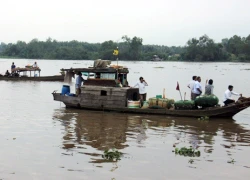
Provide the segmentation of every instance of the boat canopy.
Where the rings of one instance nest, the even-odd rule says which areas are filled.
[[[72,72],[76,73],[81,72],[96,73],[125,73],[125,74],[129,73],[128,68],[117,68],[113,67],[103,68],[96,68],[90,67],[88,68],[75,68],[65,69],[61,69],[61,71]]]

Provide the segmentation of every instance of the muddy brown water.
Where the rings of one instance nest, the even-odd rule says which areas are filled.
[[[110,180],[129,179],[241,179],[250,179],[250,107],[231,118],[225,119],[214,119],[207,121],[199,121],[195,118],[187,118],[116,113],[68,109],[60,102],[54,102],[51,93],[55,90],[60,91],[64,83],[58,82],[14,82],[0,81],[0,141],[1,145],[0,152],[0,179],[106,179]],[[120,64],[126,65],[130,68],[129,83],[134,84],[141,75],[149,83],[148,92],[148,97],[152,97],[163,92],[164,87],[168,98],[180,99],[179,92],[175,90],[177,81],[179,81],[182,94],[190,92],[186,86],[192,75],[196,74],[202,76],[202,82],[210,78],[214,79],[215,93],[221,100],[228,84],[233,84],[236,91],[248,97],[250,96],[249,72],[250,64],[244,63],[196,63],[174,62],[120,62]],[[51,75],[58,74],[60,68],[77,67],[87,67],[92,65],[92,61],[43,61],[37,61],[42,70],[41,75]],[[124,154],[119,162],[107,162],[102,157],[103,151],[114,147]],[[172,151],[183,146],[195,148],[201,152],[201,157],[187,157],[176,155]],[[0,73],[4,72],[11,65],[11,60],[0,59]],[[15,60],[17,67],[32,64],[33,60]],[[74,91],[74,86],[72,82],[70,90]],[[191,158],[194,163],[189,163]]]

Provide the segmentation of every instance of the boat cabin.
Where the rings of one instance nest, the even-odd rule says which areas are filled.
[[[127,75],[129,72],[127,68],[120,66],[110,66],[112,67],[102,68],[96,68],[92,67],[86,68],[75,68],[65,69],[61,69],[61,71],[66,72],[65,79],[66,82],[71,82],[73,76],[74,78],[75,74],[82,73],[84,81],[84,86],[87,85],[99,86],[112,87],[118,87],[116,86],[124,87],[128,87],[128,84]]]
[[[129,88],[127,76],[129,72],[128,68],[120,66],[112,66],[112,65],[108,67],[99,67],[79,68],[61,69],[61,71],[65,72],[65,80],[70,82],[72,77],[74,77],[75,74],[82,73],[83,77],[85,80],[83,85],[81,88],[81,93],[74,98],[66,98],[65,96],[57,97],[66,104],[66,106],[71,106],[73,103],[79,107],[87,107],[110,108],[123,108],[127,107],[128,101],[139,101],[139,88]]]

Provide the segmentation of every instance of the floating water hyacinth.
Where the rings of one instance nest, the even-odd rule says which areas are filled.
[[[113,150],[105,150],[103,156],[102,154],[102,158],[106,159],[107,160],[112,160],[113,162],[113,160],[117,161],[121,159],[120,158],[122,154],[122,153],[115,149],[111,149]]]
[[[199,157],[200,155],[200,151],[197,151],[191,147],[190,148],[182,147],[183,148],[178,149],[180,148],[175,148],[175,152],[174,150],[175,154],[176,154],[184,156],[195,157]]]

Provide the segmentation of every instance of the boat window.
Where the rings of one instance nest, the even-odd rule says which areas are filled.
[[[101,90],[101,96],[107,96],[107,91]]]
[[[115,73],[101,73],[101,79],[115,79]]]

